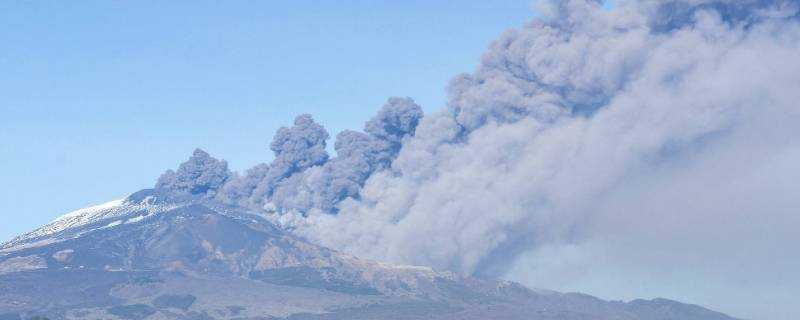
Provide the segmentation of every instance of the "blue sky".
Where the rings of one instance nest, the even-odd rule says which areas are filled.
[[[266,147],[276,129],[300,113],[311,113],[333,134],[345,128],[359,128],[389,96],[411,96],[428,111],[440,109],[445,100],[444,87],[452,75],[473,70],[486,46],[506,28],[523,25],[533,14],[530,1],[408,1],[389,3],[366,1],[292,1],[290,6],[276,2],[242,1],[221,3],[216,1],[136,2],[102,1],[12,1],[0,2],[0,148],[2,186],[0,202],[0,242],[41,225],[70,210],[122,197],[138,189],[151,186],[160,173],[179,164],[197,146],[228,160],[233,169],[240,170],[273,157]]]
[[[344,129],[360,129],[389,96],[411,96],[429,113],[445,105],[445,85],[457,73],[472,71],[489,43],[508,28],[519,26],[534,17],[530,0],[509,1],[338,1],[316,2],[216,1],[0,1],[0,176],[3,182],[0,186],[0,242],[48,222],[68,211],[123,197],[142,188],[151,187],[161,173],[185,160],[197,146],[227,160],[237,172],[273,158],[267,146],[275,131],[301,113],[310,113],[334,135]],[[773,308],[788,315],[795,287],[790,280],[773,285],[771,275],[779,279],[782,272],[761,272],[763,261],[781,260],[768,266],[791,275],[793,269],[780,267],[795,262],[781,254],[743,265],[727,263],[728,268],[748,270],[728,273],[709,268],[715,277],[697,276],[699,268],[685,267],[654,277],[649,264],[635,272],[621,272],[616,261],[606,263],[607,268],[596,267],[601,261],[590,261],[594,282],[582,279],[555,289],[583,291],[609,298],[660,295],[742,313],[764,314],[759,301],[769,301],[784,308]],[[709,265],[739,260],[729,257]],[[726,243],[725,249],[741,249]],[[730,290],[737,286],[752,290]],[[682,261],[669,261],[681,267]],[[620,259],[622,266],[631,261]]]

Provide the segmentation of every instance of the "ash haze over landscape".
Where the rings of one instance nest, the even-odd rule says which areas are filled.
[[[196,149],[188,160],[157,178],[153,192],[171,199],[213,202],[251,210],[289,233],[311,243],[363,258],[395,264],[424,266],[483,279],[506,279],[532,287],[588,293],[605,299],[668,298],[694,303],[746,319],[793,319],[800,312],[795,301],[800,294],[800,138],[800,0],[710,0],[616,1],[612,9],[595,0],[537,1],[528,23],[502,32],[488,47],[473,71],[454,76],[446,85],[446,106],[421,106],[412,96],[389,97],[361,127],[331,133],[314,114],[301,114],[276,132],[267,146],[275,158],[240,172],[231,171],[223,155]]]

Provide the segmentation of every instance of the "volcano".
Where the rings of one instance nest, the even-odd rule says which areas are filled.
[[[123,199],[69,213],[38,229],[9,241],[0,247],[0,319],[27,319],[39,316],[51,319],[444,319],[571,319],[725,320],[734,318],[701,307],[665,300],[606,301],[584,294],[534,290],[512,282],[474,278],[424,267],[395,265],[362,259],[308,242],[273,224],[263,216],[245,209],[208,200],[189,199],[177,200],[148,188]]]

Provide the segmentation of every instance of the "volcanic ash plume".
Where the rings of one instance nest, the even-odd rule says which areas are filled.
[[[509,30],[492,44],[474,73],[457,76],[448,87],[449,101],[446,110],[425,117],[404,144],[389,170],[375,171],[357,195],[337,204],[338,215],[285,213],[280,220],[308,238],[358,255],[479,274],[503,275],[523,254],[545,246],[579,243],[636,228],[651,228],[663,219],[701,225],[695,231],[675,230],[702,241],[709,240],[699,236],[710,228],[739,237],[747,235],[735,231],[759,216],[797,226],[796,213],[787,213],[787,206],[800,207],[800,188],[773,184],[788,175],[800,179],[797,171],[778,170],[772,163],[798,160],[800,79],[800,31],[797,1],[685,1],[631,2],[609,11],[590,1],[549,2],[539,11],[547,14],[521,29]],[[751,203],[783,203],[760,210],[730,207],[730,198],[750,199]],[[731,187],[728,183],[736,181],[753,186],[776,186],[767,191]],[[640,202],[643,196],[655,197],[652,208]],[[662,194],[675,199],[659,199]]]
[[[273,163],[257,166],[243,175],[197,185],[203,189],[227,181],[215,195],[219,199],[266,211],[279,223],[316,242],[365,257],[428,266],[474,274],[501,275],[544,250],[593,243],[610,238],[644,246],[660,246],[665,256],[691,247],[697,255],[724,255],[731,241],[767,248],[776,243],[797,242],[798,217],[787,208],[800,208],[799,172],[791,164],[800,160],[800,40],[800,1],[635,1],[618,3],[614,10],[605,10],[598,1],[549,1],[536,8],[541,16],[522,28],[507,31],[489,47],[475,73],[456,76],[448,86],[449,102],[444,110],[427,116],[410,98],[392,98],[362,132],[346,131],[336,135],[336,158],[324,152],[328,133],[308,115],[298,117],[293,127],[280,129],[271,147],[277,157]],[[773,232],[768,238],[760,237],[747,228],[767,228]],[[676,234],[695,243],[670,245]]]

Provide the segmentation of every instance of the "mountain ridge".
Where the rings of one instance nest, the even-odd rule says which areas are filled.
[[[670,319],[727,320],[732,318],[703,308],[665,300],[637,300],[630,302],[610,302],[582,294],[529,289],[514,282],[474,278],[420,266],[402,266],[362,259],[310,243],[279,228],[263,217],[241,208],[195,198],[176,198],[146,188],[122,200],[72,212],[42,227],[0,245],[0,319],[24,318],[41,315],[54,319],[108,318],[115,319],[476,319],[489,317],[496,319],[527,319],[533,311],[534,319]]]

